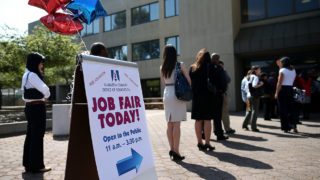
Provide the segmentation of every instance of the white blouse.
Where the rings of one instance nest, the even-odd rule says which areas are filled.
[[[296,72],[293,68],[293,70],[290,70],[286,68],[281,68],[279,72],[281,72],[283,75],[284,76],[283,81],[281,85],[289,86],[293,86],[294,81],[296,77]]]
[[[43,101],[50,96],[50,91],[48,87],[39,77],[36,73],[32,72],[31,72],[27,69],[26,69],[24,74],[22,80],[21,90],[24,91],[24,87],[27,89],[34,88],[41,92],[44,96],[44,98],[42,99],[24,99],[24,95],[22,95],[22,99],[26,102],[38,101],[41,100]],[[28,80],[26,83],[28,73],[29,73]]]

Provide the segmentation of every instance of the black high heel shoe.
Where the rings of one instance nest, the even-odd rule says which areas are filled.
[[[175,151],[170,150],[169,153],[170,159],[173,155],[173,152]]]
[[[173,159],[172,160],[176,161],[180,161],[185,159],[185,157],[180,155],[173,151],[172,150]]]
[[[205,144],[204,146],[206,150],[211,151],[215,150],[215,147],[210,145],[211,144]]]
[[[206,150],[205,145],[198,143],[197,146],[198,147],[200,151]]]

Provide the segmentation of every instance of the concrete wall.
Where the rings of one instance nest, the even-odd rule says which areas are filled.
[[[187,65],[194,63],[197,52],[202,48],[206,48],[210,53],[215,52],[219,53],[222,61],[224,61],[226,69],[232,79],[232,81],[229,87],[229,94],[231,98],[230,109],[232,111],[236,110],[235,95],[236,94],[235,87],[235,61],[233,43],[234,45],[234,32],[233,23],[238,24],[238,19],[234,23],[232,8],[237,9],[240,3],[235,3],[231,0],[204,0],[200,1],[188,0],[179,1],[180,19],[179,24],[180,28],[181,58]]]
[[[126,28],[121,29],[107,32],[103,32],[103,21],[101,18],[100,25],[100,33],[98,34],[86,36],[83,38],[88,48],[89,48],[91,44],[97,41],[101,41],[108,47],[113,47],[123,45],[127,45],[128,51],[128,61],[132,61],[132,43],[142,42],[146,41],[159,39],[160,43],[160,58],[151,60],[141,61],[137,62],[139,66],[141,79],[159,78],[159,68],[162,60],[161,59],[163,48],[165,44],[165,38],[179,35],[179,27],[178,23],[179,19],[179,16],[168,18],[164,18],[164,0],[159,0],[159,20],[154,21],[142,24],[131,26],[131,9],[135,7],[152,3],[158,1],[142,0],[104,0],[102,2],[108,14],[112,14],[126,10],[126,21],[127,23]]]

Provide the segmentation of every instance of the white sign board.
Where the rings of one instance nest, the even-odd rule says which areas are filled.
[[[90,127],[94,153],[99,179],[105,180],[108,179],[122,179],[126,180],[141,177],[145,174],[149,174],[150,179],[150,172],[154,171],[152,179],[156,178],[154,162],[150,140],[148,133],[144,103],[141,88],[139,73],[137,67],[131,67],[99,62],[87,61],[84,59],[82,66],[88,106]]]

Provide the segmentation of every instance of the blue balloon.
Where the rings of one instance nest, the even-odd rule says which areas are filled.
[[[98,0],[74,0],[74,1],[67,5],[66,8],[68,9],[73,13],[75,18],[78,17],[84,22],[88,24],[101,17],[107,16],[107,12],[104,9],[100,1]]]

